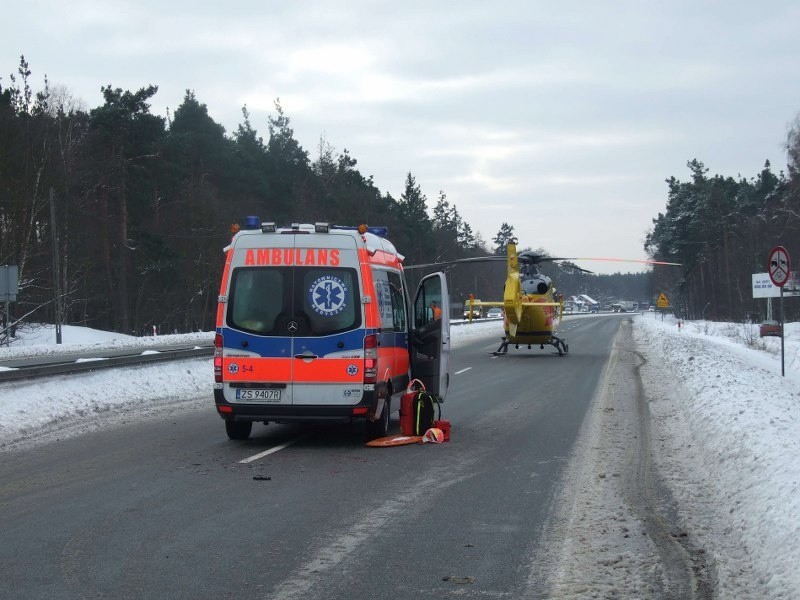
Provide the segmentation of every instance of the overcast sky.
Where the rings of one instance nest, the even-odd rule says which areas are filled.
[[[6,86],[23,53],[32,68],[32,88],[41,89],[45,73],[52,85],[63,85],[89,109],[102,104],[101,84],[135,91],[151,83],[159,87],[151,112],[162,115],[178,106],[189,88],[229,134],[237,129],[246,103],[254,126],[268,138],[267,120],[278,97],[300,143],[315,160],[321,135],[339,152],[346,148],[381,191],[400,197],[407,172],[413,172],[432,210],[441,189],[466,221],[490,243],[504,221],[514,226],[521,246],[543,248],[558,256],[607,256],[644,259],[643,241],[652,221],[666,206],[666,177],[688,178],[687,161],[697,157],[715,174],[754,177],[769,158],[775,172],[786,169],[785,134],[800,110],[800,4],[789,1],[663,2],[500,2],[234,1],[229,3],[77,0],[50,2],[29,0],[5,4],[0,23],[0,85]],[[640,270],[636,264],[586,263],[586,267],[599,272]]]

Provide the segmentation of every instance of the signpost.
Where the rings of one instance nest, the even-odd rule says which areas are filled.
[[[18,290],[18,265],[2,265],[0,268],[0,302],[5,303],[5,310],[3,322],[6,328],[10,328],[10,302],[16,302]],[[10,339],[10,332],[4,338]]]
[[[785,355],[784,332],[784,299],[783,288],[789,279],[790,273],[790,260],[788,252],[783,246],[776,246],[770,253],[767,265],[770,279],[774,285],[780,288],[780,311],[781,351],[781,364],[782,376],[785,376]]]

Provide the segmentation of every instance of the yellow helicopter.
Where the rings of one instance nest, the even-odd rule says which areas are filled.
[[[563,296],[557,296],[551,280],[538,269],[539,262],[561,260],[542,256],[529,251],[517,253],[515,244],[509,243],[507,247],[507,273],[502,302],[491,302],[475,301],[471,296],[469,304],[479,306],[498,306],[503,308],[505,335],[494,355],[503,355],[507,353],[509,344],[513,343],[518,349],[520,345],[527,345],[529,349],[534,345],[539,345],[543,349],[545,345],[553,345],[561,356],[567,355],[569,347],[565,340],[556,335],[556,326],[563,313]],[[575,269],[588,272],[575,266],[570,266]]]
[[[678,263],[650,260],[631,260],[611,258],[566,258],[550,257],[527,250],[517,253],[515,242],[507,245],[507,258],[496,256],[477,257],[457,260],[438,264],[452,264],[507,260],[507,273],[502,302],[476,300],[470,295],[468,314],[471,322],[474,307],[502,307],[504,312],[504,334],[498,349],[491,354],[498,356],[507,354],[509,344],[514,344],[516,349],[525,344],[530,349],[537,344],[542,350],[547,344],[555,347],[560,357],[566,355],[570,349],[565,340],[557,335],[557,326],[563,314],[563,295],[557,294],[550,278],[539,270],[539,264],[546,262],[556,262],[578,260],[604,260],[616,262],[634,262],[658,265],[678,265]],[[592,273],[568,262],[569,269]],[[433,265],[419,265],[411,268],[429,267]]]

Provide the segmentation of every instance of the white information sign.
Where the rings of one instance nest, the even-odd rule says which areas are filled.
[[[0,268],[0,302],[14,302],[17,300],[18,286],[18,265],[2,265]]]
[[[769,273],[760,273],[756,274],[752,274],[752,282],[753,298],[775,298],[780,297],[780,287],[774,285],[771,280]],[[800,296],[800,280],[796,271],[792,271],[788,280],[784,287],[784,297]]]

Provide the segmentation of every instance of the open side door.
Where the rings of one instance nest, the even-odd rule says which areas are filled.
[[[409,345],[412,378],[420,379],[428,391],[435,394],[443,401],[446,395],[449,383],[450,323],[450,302],[445,273],[439,272],[427,276],[420,282],[415,295],[413,305],[412,326]]]

